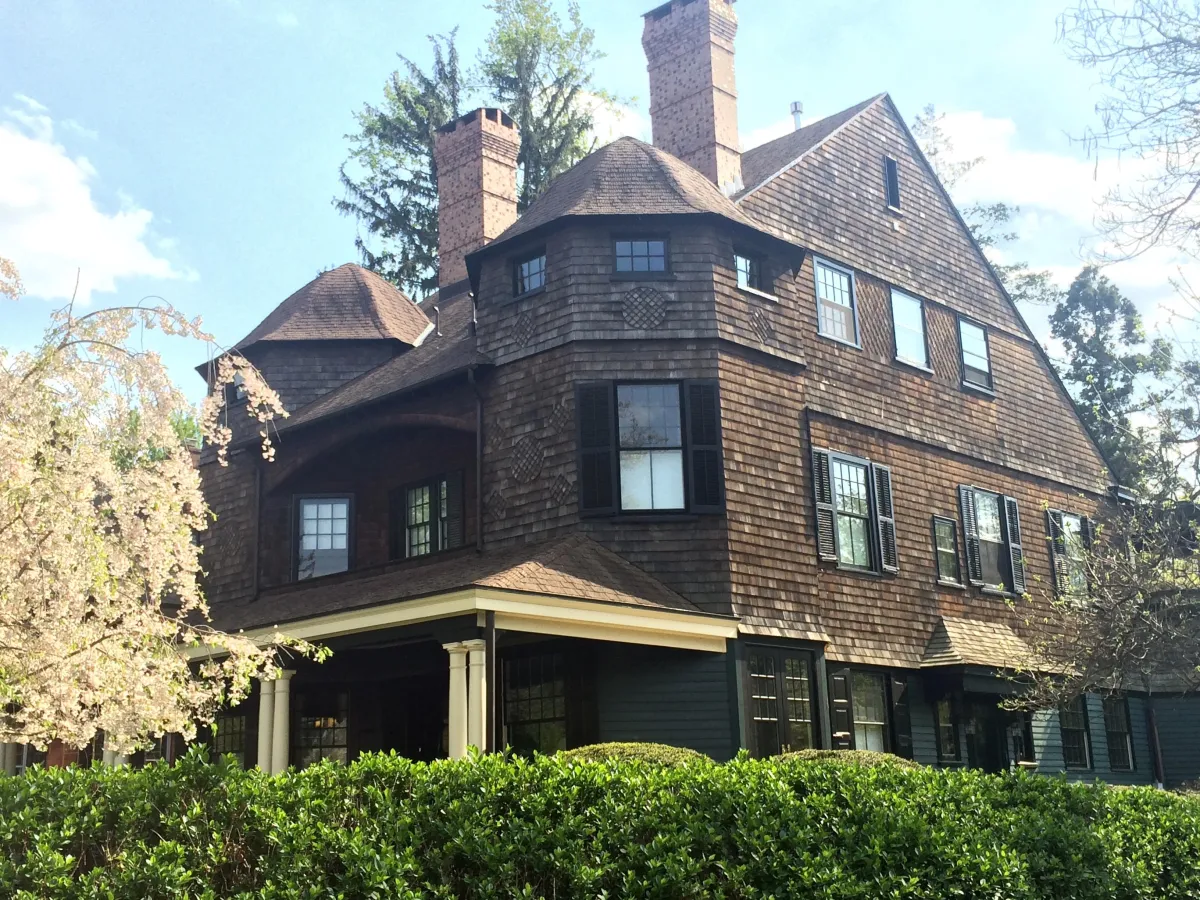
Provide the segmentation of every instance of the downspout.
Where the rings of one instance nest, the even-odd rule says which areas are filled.
[[[257,600],[259,595],[260,569],[261,520],[262,510],[262,460],[258,459],[255,463],[254,504],[254,515],[252,545],[252,599]]]
[[[484,547],[483,528],[483,466],[482,462],[483,444],[483,404],[482,395],[475,375],[476,367],[472,366],[467,369],[468,380],[474,390],[476,405],[476,421],[475,512],[476,548],[477,552],[482,553]]]
[[[1147,697],[1146,712],[1148,739],[1151,753],[1154,779],[1158,788],[1163,788],[1165,784],[1165,775],[1158,732],[1156,712],[1153,703],[1153,696]]]

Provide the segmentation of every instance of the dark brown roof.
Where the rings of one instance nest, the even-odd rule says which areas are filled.
[[[469,294],[463,293],[440,303],[435,296],[424,302],[421,308],[427,311],[431,320],[440,316],[440,334],[431,331],[420,344],[317,399],[278,424],[280,432],[340,413],[355,407],[411,390],[472,366],[486,363],[488,359],[476,351],[476,341],[472,326],[473,306]],[[434,305],[440,309],[439,314],[433,311]]]
[[[391,339],[414,345],[429,326],[429,321],[421,309],[393,285],[378,275],[356,264],[348,263],[321,274],[280,303],[256,328],[235,346],[238,350],[260,341],[286,341]]]
[[[553,221],[568,216],[716,214],[750,228],[759,229],[714,184],[698,171],[670,154],[631,137],[622,137],[592,153],[555,179],[523,215],[487,247],[492,247]]]
[[[213,625],[227,631],[270,627],[335,612],[341,612],[477,586],[519,592],[697,613],[699,608],[640,569],[582,534],[574,534],[555,540],[477,553],[473,548],[424,561],[398,564],[390,570],[369,576],[331,576],[309,583],[304,582],[264,592],[258,600],[228,605],[214,604],[212,608]]]
[[[856,116],[886,95],[880,94],[859,103],[845,110],[805,126],[779,138],[743,152],[741,160],[744,189],[737,195],[738,199],[757,188],[821,143]]]

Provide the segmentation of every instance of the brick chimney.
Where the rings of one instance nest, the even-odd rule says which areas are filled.
[[[738,24],[732,0],[671,0],[644,16],[643,46],[648,63],[653,144],[695,167],[728,194],[742,187],[737,115],[737,97],[734,68],[734,39]]]
[[[499,109],[479,108],[443,126],[435,136],[435,160],[438,182],[439,286],[445,287],[467,278],[465,256],[496,237],[517,220],[517,162],[519,135],[513,119]]]

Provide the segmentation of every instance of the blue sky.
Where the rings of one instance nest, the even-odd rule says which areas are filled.
[[[272,307],[323,269],[355,258],[355,225],[331,207],[355,109],[377,100],[399,52],[425,62],[428,35],[460,27],[460,47],[472,58],[487,32],[491,16],[478,2],[307,2],[303,0],[212,0],[173,4],[154,0],[0,0],[0,255],[13,257],[24,274],[30,297],[0,306],[0,345],[26,346],[42,331],[49,311],[69,296],[77,268],[90,305],[112,305],[158,294],[204,322],[224,345],[247,333]],[[952,136],[962,152],[989,158],[957,192],[960,200],[1005,200],[1022,204],[1022,244],[1010,251],[1069,280],[1088,250],[1094,197],[1107,181],[1130,174],[1108,161],[1098,169],[1072,139],[1094,121],[1095,77],[1068,60],[1057,40],[1057,2],[954,5],[928,0],[836,2],[830,0],[740,0],[737,69],[740,127],[747,148],[790,129],[789,102],[802,99],[807,119],[822,117],[886,89],[909,119],[929,102],[948,112]],[[598,65],[598,83],[633,102],[614,128],[648,138],[648,87],[640,43],[641,17],[655,0],[580,0],[606,58]],[[1159,255],[1114,269],[1114,275],[1157,324],[1172,259]],[[168,345],[167,362],[193,396],[203,387],[189,367],[204,358],[199,346]],[[1032,311],[1035,331],[1045,316]]]

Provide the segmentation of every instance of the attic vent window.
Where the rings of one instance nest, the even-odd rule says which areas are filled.
[[[897,210],[901,208],[898,161],[890,157],[884,157],[884,165],[885,185],[887,205],[890,209]]]

